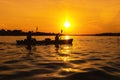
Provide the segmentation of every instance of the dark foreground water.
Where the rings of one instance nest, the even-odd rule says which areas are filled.
[[[120,41],[119,37],[97,37],[85,36],[71,37],[74,39],[73,44],[74,45],[58,45],[60,46],[50,45],[34,46],[30,47],[26,46],[21,46],[15,45],[15,40],[18,39],[24,39],[24,37],[2,37],[1,35],[0,40],[0,80],[120,80]],[[44,39],[44,37],[35,37],[39,40]]]

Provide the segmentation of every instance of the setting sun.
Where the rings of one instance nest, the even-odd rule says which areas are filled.
[[[66,21],[64,24],[65,28],[69,28],[71,24],[69,23],[71,22]]]

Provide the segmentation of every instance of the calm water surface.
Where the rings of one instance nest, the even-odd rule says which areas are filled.
[[[26,37],[22,36],[21,37],[15,36],[0,36],[0,80],[120,80],[120,41],[119,37],[107,37],[101,36],[103,37],[87,36],[82,36],[72,37],[74,40],[72,45],[57,45],[59,46],[51,45],[34,46],[30,47],[21,45],[16,45],[15,41],[20,39],[24,39]],[[38,40],[42,40],[47,37],[43,37],[39,36],[41,37],[34,37]],[[49,37],[49,38],[54,39],[53,37]]]

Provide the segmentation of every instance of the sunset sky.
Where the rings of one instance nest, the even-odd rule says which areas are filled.
[[[120,32],[120,0],[0,0],[0,29],[4,28],[5,29],[12,29],[10,30],[16,29],[20,29],[24,31],[35,31],[36,29],[36,27],[38,27],[38,31],[47,32],[60,32],[61,29],[63,29],[64,33],[70,33],[77,34],[86,33],[84,34],[93,33],[112,32]],[[70,24],[70,27],[65,29],[64,24],[67,20]]]

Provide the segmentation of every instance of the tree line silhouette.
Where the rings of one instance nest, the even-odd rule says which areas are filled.
[[[3,36],[23,36],[27,35],[28,32],[25,32],[21,30],[9,30],[1,29],[0,31],[0,35]],[[51,33],[41,32],[32,32],[32,36],[33,35],[37,36],[42,35],[40,36],[45,35],[43,36],[47,35],[45,36],[50,35],[52,36],[53,35],[57,35],[55,33]]]
[[[25,32],[21,30],[9,30],[1,29],[0,32],[0,36],[26,36],[28,32]],[[60,34],[62,35],[65,36],[63,35],[77,36],[120,36],[120,33],[102,33],[98,34]],[[37,36],[54,36],[59,33],[53,33],[39,32],[32,32],[32,35]]]

